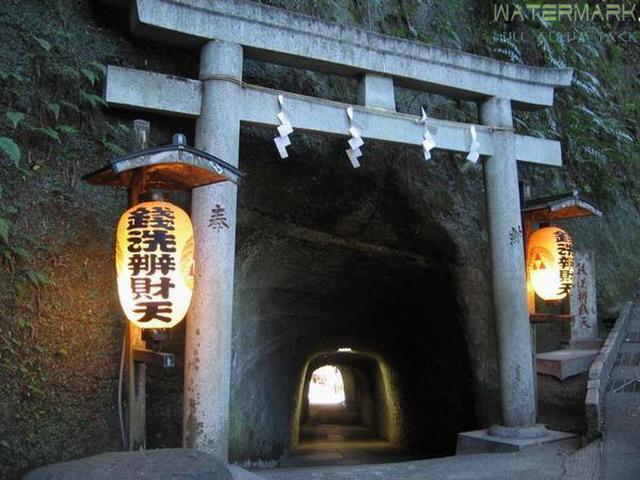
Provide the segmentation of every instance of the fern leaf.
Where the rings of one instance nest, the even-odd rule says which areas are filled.
[[[56,121],[58,120],[60,112],[60,106],[58,103],[52,102],[51,103],[47,103],[47,109],[49,109],[53,114]]]
[[[574,77],[572,81],[572,85],[578,90],[582,92],[586,97],[596,96],[597,97],[602,98],[602,94],[599,89],[590,84],[583,81],[579,79]]]
[[[98,95],[81,90],[80,94],[82,99],[83,99],[93,107],[95,108],[99,106],[108,107],[108,104]]]
[[[126,154],[126,152],[123,148],[116,144],[112,142],[106,140],[102,140],[101,142],[106,149],[110,152],[114,154],[114,155],[121,156]]]
[[[619,130],[616,130],[616,136],[618,140],[623,142],[624,143],[632,143],[634,142],[634,138],[626,133]]]
[[[523,130],[525,130],[529,127],[528,126],[525,121],[524,121],[516,116],[514,116],[514,120],[515,124],[520,126]]]
[[[42,38],[35,36],[33,36],[34,39],[40,47],[48,53],[50,53],[50,52],[52,48],[52,44],[46,40]]]
[[[24,260],[27,260],[31,258],[31,254],[25,249],[21,247],[11,247],[11,251],[12,251],[14,255]]]
[[[42,133],[50,138],[59,142],[61,141],[60,137],[57,131],[54,129],[50,127],[41,127],[34,129],[37,131]]]
[[[10,138],[6,137],[0,137],[0,153],[6,154],[14,163],[17,167],[21,157],[21,153],[20,149],[16,143]]]
[[[582,153],[583,153],[590,157],[597,162],[601,164],[607,164],[609,160],[608,156],[600,150],[594,147],[590,146],[586,146],[582,149]]]
[[[77,67],[72,67],[68,65],[60,64],[54,64],[54,68],[64,77],[70,77],[74,79],[78,79],[80,76]]]
[[[54,128],[58,131],[58,132],[63,133],[70,135],[77,134],[78,130],[74,127],[70,125],[59,125]]]
[[[539,32],[535,37],[538,46],[542,52],[544,57],[549,64],[555,67],[560,68],[566,67],[565,63],[556,55],[548,41],[543,32]]]
[[[70,110],[75,111],[73,112],[79,113],[80,111],[79,107],[75,104],[66,100],[61,100],[60,103],[60,105],[65,107]]]
[[[4,218],[0,218],[0,237],[4,242],[4,243],[8,245],[9,241],[9,235],[11,223],[6,219]]]
[[[14,72],[6,72],[2,71],[1,73],[0,71],[0,79],[2,80],[13,79],[17,81],[18,82],[23,82],[25,81],[25,77]]]
[[[595,86],[599,87],[601,86],[601,82],[600,81],[595,75],[590,72],[581,70],[580,74],[588,78],[591,83]]]
[[[105,65],[96,61],[94,61],[90,62],[90,64],[93,68],[104,76],[106,75],[107,71],[107,69]]]
[[[9,250],[4,250],[3,255],[2,255],[4,259],[9,266],[9,267],[12,272],[15,266],[15,260],[14,258],[11,254]]]
[[[16,112],[10,111],[12,112],[6,112],[6,114],[5,115],[11,124],[13,129],[17,128],[21,121],[25,118],[25,114],[21,112]]]
[[[581,70],[577,70],[571,84],[588,97],[595,96],[599,98],[604,98],[604,95],[602,91],[600,80],[593,74],[587,71]]]
[[[50,284],[52,283],[48,276],[40,272],[35,271],[31,270],[24,270],[23,272],[27,278],[35,287],[39,288],[44,285]]]
[[[92,85],[96,85],[95,84],[98,79],[98,75],[93,71],[86,68],[81,68],[81,73],[88,79],[91,84]]]

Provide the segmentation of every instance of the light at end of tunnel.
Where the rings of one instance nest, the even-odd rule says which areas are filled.
[[[308,400],[310,405],[344,405],[345,401],[345,396],[343,379],[339,369],[332,365],[326,365],[315,370],[312,375],[309,386]]]
[[[353,353],[353,350],[351,348],[347,347],[340,347],[342,348],[338,348],[338,352],[345,353]]]

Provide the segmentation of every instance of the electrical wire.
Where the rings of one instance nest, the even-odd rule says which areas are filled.
[[[126,446],[124,423],[123,417],[122,398],[123,383],[124,371],[125,355],[128,330],[126,326],[125,327],[122,343],[120,363],[119,369],[118,388],[117,401],[118,405],[118,409],[119,425],[121,437],[122,446],[123,450]]]

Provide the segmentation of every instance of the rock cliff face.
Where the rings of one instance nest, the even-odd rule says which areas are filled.
[[[270,130],[243,128],[240,167],[249,174],[240,187],[233,338],[231,452],[233,460],[275,460],[295,442],[306,368],[324,354],[346,346],[374,358],[387,383],[377,398],[384,397],[395,428],[379,428],[381,435],[424,452],[445,453],[452,450],[456,432],[499,420],[495,346],[481,171],[455,156],[438,154],[426,165],[419,150],[367,142],[361,169],[351,169],[341,140],[295,134],[288,161],[277,158]],[[87,186],[79,178],[127,149],[127,128],[134,115],[100,105],[101,66],[110,63],[196,78],[198,57],[195,51],[172,49],[131,38],[123,11],[87,0],[49,2],[7,0],[0,22],[0,180],[0,314],[0,476],[11,478],[36,465],[119,448],[115,399],[123,320],[117,303],[113,270],[113,231],[126,202],[124,192]],[[521,132],[562,139],[567,167],[561,170],[520,166],[521,178],[529,181],[536,196],[578,187],[602,205],[605,218],[568,223],[578,247],[595,250],[601,313],[624,299],[640,269],[635,247],[640,233],[638,127],[640,100],[637,93],[639,49],[633,24],[552,25],[539,20],[508,24],[492,21],[491,5],[461,0],[341,2],[333,0],[283,1],[270,4],[386,33],[528,64],[574,66],[577,70],[575,86],[559,95],[553,111],[518,114],[517,127]],[[151,372],[148,390],[148,447],[180,446],[182,364],[173,372]],[[355,103],[356,80],[247,61],[244,74],[248,82]],[[398,110],[417,114],[422,104],[433,117],[477,122],[475,104],[398,89]],[[193,138],[192,123],[148,114],[152,127],[151,144],[163,144],[178,130]],[[181,355],[185,327],[177,328],[167,349]],[[188,197],[176,195],[171,200],[188,208]],[[355,376],[370,367],[351,365]]]

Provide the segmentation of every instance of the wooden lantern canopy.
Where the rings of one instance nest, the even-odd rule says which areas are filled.
[[[172,144],[143,150],[111,160],[109,165],[84,177],[90,184],[108,186],[122,186],[136,189],[135,183],[137,178],[144,174],[144,180],[143,185],[145,190],[190,190],[194,188],[215,183],[230,181],[237,183],[243,175],[238,169],[218,158],[205,152],[186,145],[184,135],[176,134]]]

